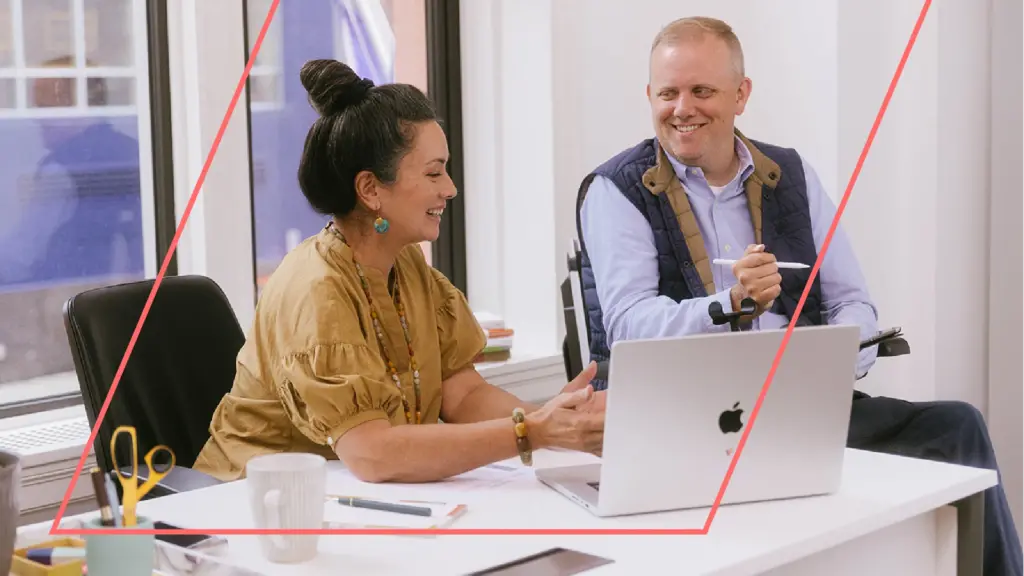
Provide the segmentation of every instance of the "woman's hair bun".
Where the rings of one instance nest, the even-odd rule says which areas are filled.
[[[359,104],[365,99],[374,85],[371,80],[361,78],[347,65],[334,59],[319,59],[306,62],[300,70],[300,79],[308,94],[310,103],[322,117],[340,114],[348,108]]]

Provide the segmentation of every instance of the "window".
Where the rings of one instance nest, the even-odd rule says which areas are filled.
[[[303,239],[317,233],[325,224],[328,218],[314,212],[308,205],[298,185],[296,173],[306,134],[317,116],[309,104],[299,78],[299,70],[307,60],[319,58],[334,58],[352,66],[358,74],[380,84],[392,82],[410,83],[427,92],[427,32],[425,0],[281,0],[250,73],[251,149],[257,288],[262,285],[287,253]],[[247,39],[251,50],[272,4],[271,0],[247,0]],[[423,247],[429,263],[433,251],[428,242]]]
[[[140,147],[140,127],[149,120],[146,16],[144,0],[0,0],[0,319],[0,408],[79,392],[61,316],[63,303],[72,295],[91,288],[154,275],[152,180],[144,177],[150,169],[148,140]]]
[[[157,0],[0,0],[0,417],[81,402],[61,311],[66,299],[90,288],[154,277],[211,143],[247,47],[255,40],[272,2],[265,0],[223,5],[207,2],[166,4]],[[290,247],[323,227],[325,219],[311,211],[297,186],[296,171],[304,137],[315,116],[297,76],[302,63],[311,58],[332,57],[348,62],[377,83],[398,81],[416,84],[437,102],[454,156],[449,170],[461,192],[461,130],[458,94],[458,0],[282,0],[248,81],[249,137],[228,129],[217,154],[218,167],[205,181],[206,197],[198,203],[177,251],[182,272],[208,275],[224,287],[243,326],[251,318],[253,253],[260,279],[270,274]],[[429,259],[465,290],[460,193],[447,212],[439,241],[423,248]],[[222,50],[208,31],[231,29],[238,52]],[[240,193],[245,202],[225,201],[225,195]],[[252,178],[251,199],[245,172],[248,167]]]

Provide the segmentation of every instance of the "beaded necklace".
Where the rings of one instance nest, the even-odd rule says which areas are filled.
[[[383,332],[379,317],[372,298],[368,281],[361,265],[353,259],[364,292],[370,306],[370,313],[372,321],[380,346],[382,357],[390,373],[391,378],[401,394],[403,404],[408,422],[421,423],[421,399],[420,376],[412,345],[412,341],[404,306],[401,300],[397,272],[397,268],[393,269],[395,274],[394,291],[394,300],[403,330],[408,350],[413,379],[415,414],[410,408],[405,391],[402,387],[396,366],[392,361],[386,349]],[[342,232],[331,223],[330,228],[345,244],[350,246]]]

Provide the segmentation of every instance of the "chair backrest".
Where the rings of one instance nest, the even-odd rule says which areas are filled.
[[[565,359],[567,375],[570,379],[575,377],[582,370],[585,363],[589,362],[590,356],[589,333],[589,319],[583,294],[581,273],[579,265],[580,257],[580,251],[578,241],[574,239],[572,247],[567,256],[567,275],[561,286],[563,310],[566,326],[566,339],[563,352]]]
[[[590,357],[590,320],[582,284],[582,272],[580,267],[581,255],[579,242],[574,239],[572,245],[572,250],[567,260],[569,276],[577,327],[579,334],[579,345],[581,357],[587,363]]]
[[[561,283],[560,288],[566,332],[562,347],[563,361],[567,380],[571,380],[582,371],[582,358],[579,351],[579,336],[571,286],[571,276],[567,276]]]
[[[95,448],[97,463],[111,471],[110,440],[117,425],[131,425],[136,427],[141,455],[158,443],[173,449],[179,465],[191,467],[209,436],[209,423],[218,403],[231,388],[235,373],[235,358],[244,341],[244,334],[224,293],[212,279],[200,276],[164,277],[157,292],[96,436]],[[152,288],[153,280],[148,280],[88,290],[69,299],[64,306],[64,322],[90,426],[94,426]],[[125,466],[131,456],[118,443],[118,462]]]

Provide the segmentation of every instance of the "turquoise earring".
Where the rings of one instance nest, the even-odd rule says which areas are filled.
[[[377,233],[382,234],[386,233],[389,228],[389,224],[388,220],[381,218],[383,217],[378,216],[374,223],[374,228]]]

